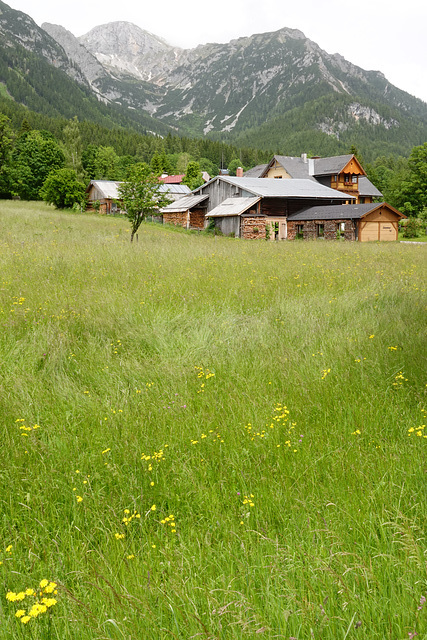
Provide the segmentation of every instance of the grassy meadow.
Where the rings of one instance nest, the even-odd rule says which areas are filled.
[[[427,637],[426,522],[427,429],[426,425],[426,246],[391,243],[299,242],[278,244],[215,238],[143,223],[137,243],[129,244],[129,223],[119,218],[61,213],[41,203],[0,202],[0,639],[123,640],[282,638],[288,640],[400,640]]]

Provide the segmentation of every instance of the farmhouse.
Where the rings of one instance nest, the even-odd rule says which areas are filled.
[[[295,157],[275,155],[268,164],[260,167],[257,172],[259,178],[288,179],[309,179],[348,195],[356,197],[356,204],[371,203],[374,198],[381,198],[382,194],[368,179],[362,166],[353,154],[321,158],[319,157],[308,158],[306,153],[299,157]],[[350,198],[346,203],[350,204]]]
[[[163,220],[184,227],[195,226],[202,229],[205,224],[205,219],[214,221],[215,226],[224,234],[247,238],[263,238],[267,237],[285,239],[287,235],[287,217],[310,206],[340,204],[352,197],[307,179],[277,181],[254,178],[242,178],[226,176],[218,176],[194,191],[192,195],[181,199],[162,209]]]

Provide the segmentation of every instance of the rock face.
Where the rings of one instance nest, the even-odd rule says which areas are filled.
[[[80,43],[89,51],[93,53],[104,67],[114,74],[125,75],[130,75],[145,81],[150,81],[165,72],[169,71],[179,57],[182,50],[172,47],[158,37],[128,22],[115,22],[96,27],[86,34],[79,38]]]
[[[95,56],[85,47],[78,40],[73,34],[61,26],[47,23],[43,23],[41,28],[48,33],[55,41],[61,45],[70,60],[77,64],[91,85],[97,80],[108,75],[102,64],[100,64]]]

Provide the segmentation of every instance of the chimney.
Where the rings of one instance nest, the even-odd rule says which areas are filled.
[[[315,166],[314,158],[309,158],[308,161],[308,173],[310,176],[314,176],[314,164]]]
[[[243,177],[243,168],[241,167],[237,167],[236,172],[236,177]]]
[[[304,153],[302,155],[301,153],[301,158],[304,163],[307,163],[307,155],[308,154]]]

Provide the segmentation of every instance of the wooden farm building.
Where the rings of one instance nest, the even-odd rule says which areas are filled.
[[[120,182],[103,180],[92,180],[86,190],[86,194],[89,210],[99,210],[100,213],[109,214],[120,212],[121,208],[120,199],[118,189]]]
[[[86,190],[86,194],[88,203],[88,209],[91,210],[99,209],[99,212],[105,214],[113,214],[122,212],[122,203],[120,198],[118,189],[122,182],[102,180],[92,180]],[[186,195],[191,194],[191,190],[187,185],[177,184],[172,182],[167,184],[161,183],[159,186],[159,192],[167,194],[170,200],[174,201],[179,199]]]

